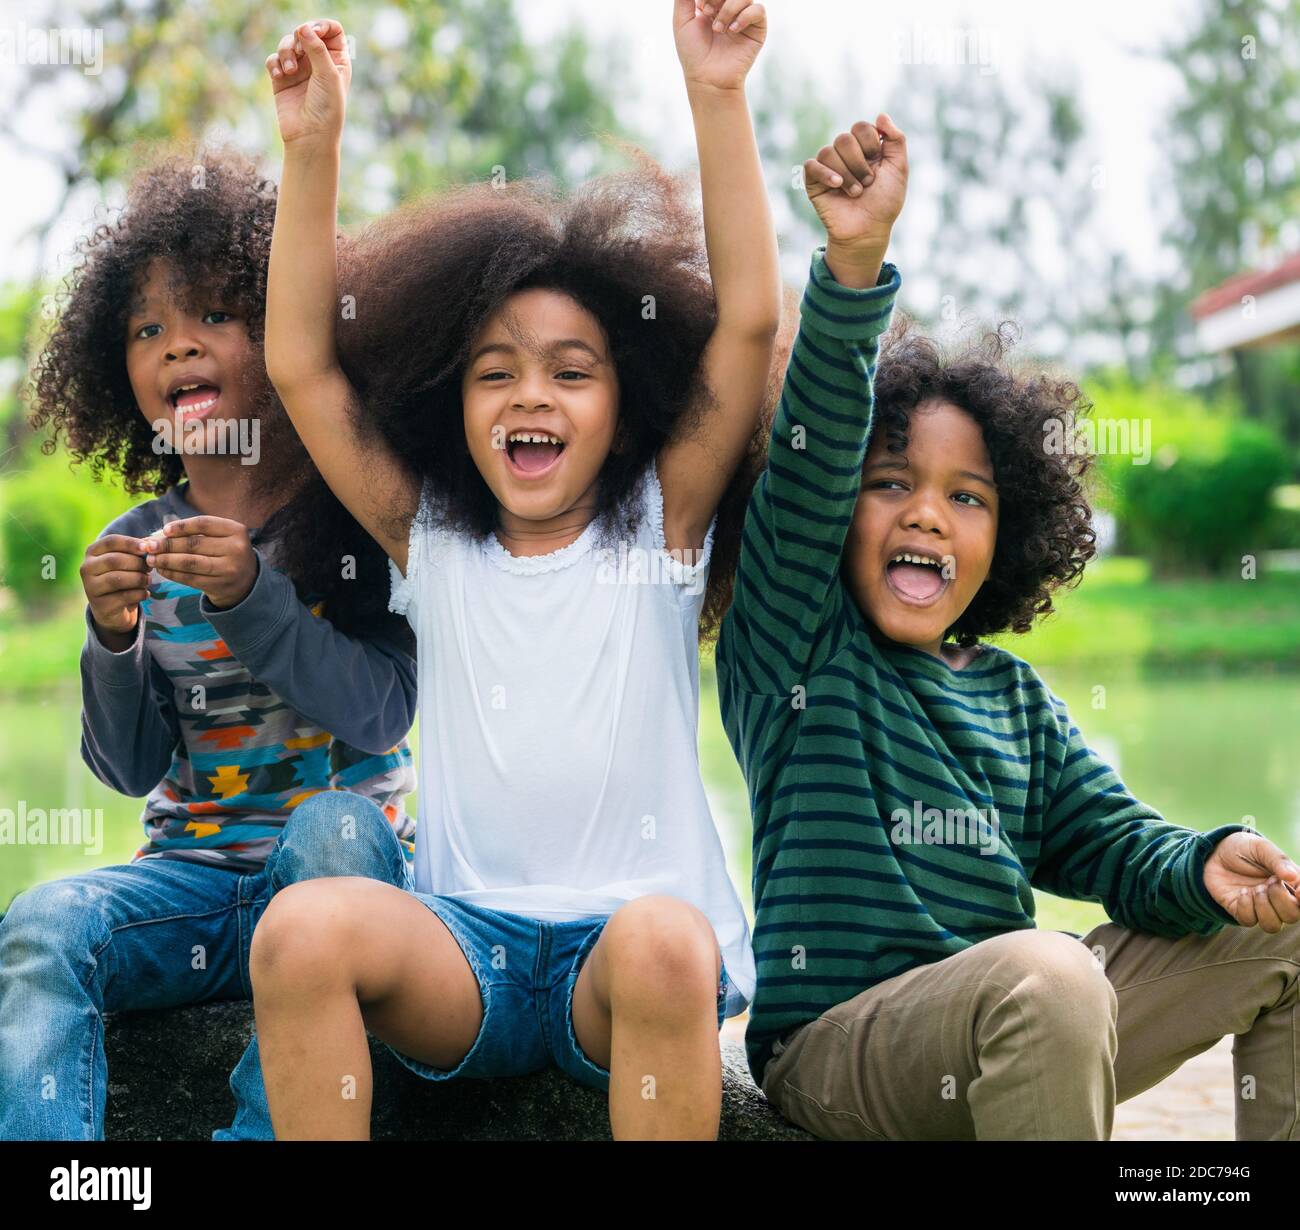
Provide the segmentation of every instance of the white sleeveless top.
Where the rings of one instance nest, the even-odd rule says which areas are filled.
[[[417,637],[420,728],[419,800],[414,866],[416,891],[451,896],[489,908],[552,921],[610,914],[625,902],[648,893],[688,900],[709,917],[732,985],[726,1015],[741,1012],[755,988],[755,968],[744,910],[729,877],[702,783],[697,742],[699,696],[697,626],[705,592],[714,527],[711,523],[699,562],[687,567],[664,552],[662,491],[652,462],[632,497],[641,514],[634,538],[603,539],[598,518],[570,545],[543,556],[513,557],[492,534],[476,540],[432,524],[427,483],[411,532],[406,578],[391,560],[390,609],[407,617]]]

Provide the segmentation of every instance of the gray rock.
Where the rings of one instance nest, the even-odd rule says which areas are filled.
[[[210,1139],[213,1129],[229,1126],[235,1109],[228,1078],[252,1034],[252,1005],[234,1000],[163,1011],[106,1014],[105,1024],[109,1078],[105,1133],[109,1140]],[[439,1083],[427,1082],[402,1066],[383,1045],[370,1038],[374,1078],[373,1138],[396,1140],[609,1140],[606,1095],[575,1083],[554,1069],[521,1077],[484,1081],[462,1079]],[[723,1042],[723,1099],[720,1140],[811,1140],[808,1134],[788,1123],[771,1108],[749,1075],[742,1046]]]

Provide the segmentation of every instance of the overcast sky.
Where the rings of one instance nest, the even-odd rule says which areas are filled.
[[[1006,0],[975,6],[955,0],[915,0],[904,7],[870,0],[773,0],[769,8],[771,34],[754,73],[778,70],[785,57],[823,80],[828,103],[851,110],[844,123],[884,108],[906,129],[906,117],[891,110],[891,97],[914,47],[920,55],[927,41],[947,35],[949,46],[965,47],[989,69],[1016,80],[1057,67],[1074,74],[1080,86],[1086,123],[1108,177],[1099,209],[1138,267],[1151,268],[1160,227],[1152,199],[1159,162],[1154,133],[1177,85],[1169,71],[1147,57],[1178,30],[1189,0],[1094,0],[1086,5],[1050,0]],[[635,6],[578,4],[575,0],[527,0],[517,5],[526,32],[541,38],[574,18],[593,17],[593,39],[616,41],[633,77],[626,117],[661,139],[660,152],[673,167],[693,161],[693,135],[672,41],[669,0],[643,0]],[[0,277],[29,275],[34,254],[23,233],[53,210],[60,189],[56,173],[40,159],[24,154],[0,137]],[[63,254],[79,235],[94,201],[77,201],[52,239],[51,254]],[[24,18],[18,0],[0,0],[0,30],[17,28]],[[21,66],[0,63],[0,98],[10,93]],[[624,32],[615,21],[621,10],[637,14],[633,27]],[[49,141],[49,131],[24,134],[39,145]],[[914,161],[927,151],[912,149]]]

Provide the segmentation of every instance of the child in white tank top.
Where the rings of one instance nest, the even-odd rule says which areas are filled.
[[[266,366],[299,433],[334,493],[391,556],[391,609],[406,615],[418,637],[422,769],[414,890],[364,879],[296,884],[273,899],[253,938],[252,977],[268,1099],[277,1136],[367,1134],[370,1104],[367,1028],[428,1079],[502,1075],[550,1064],[608,1091],[615,1137],[714,1137],[722,1088],[716,1026],[745,1005],[755,981],[747,927],[705,799],[696,746],[699,629],[720,617],[745,490],[742,468],[769,399],[782,300],[775,240],[743,86],[766,31],[762,5],[725,5],[731,29],[678,0],[673,22],[698,138],[707,259],[679,185],[649,162],[560,198],[533,184],[466,188],[380,222],[334,261],[339,138],[350,69],[342,27],[329,20],[298,28],[268,61],[286,154],[268,286]],[[311,801],[354,825],[374,820],[345,794]],[[335,328],[331,309],[341,293],[355,297],[357,315]],[[357,1098],[339,1099],[336,1078],[360,1073]]]

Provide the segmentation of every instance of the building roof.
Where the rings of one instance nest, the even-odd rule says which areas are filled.
[[[1198,336],[1204,349],[1211,351],[1268,345],[1300,338],[1300,252],[1295,252],[1272,268],[1241,273],[1204,292],[1191,303],[1190,312],[1198,327]]]

